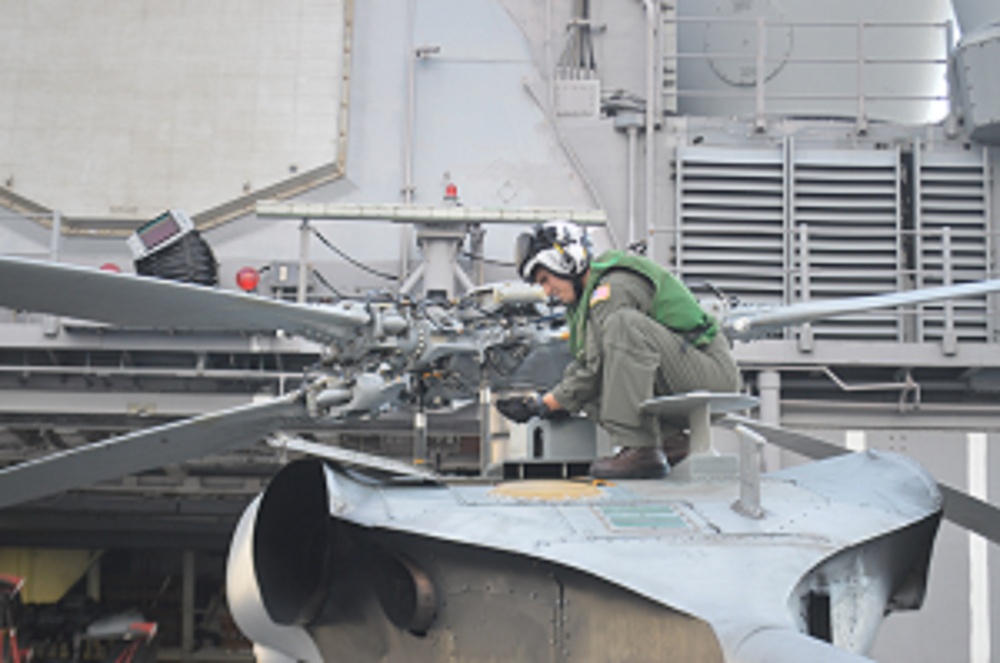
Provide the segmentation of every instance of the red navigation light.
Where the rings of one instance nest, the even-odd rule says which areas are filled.
[[[458,196],[458,192],[457,187],[454,183],[449,182],[445,188],[445,194],[444,196],[446,200],[457,200]]]
[[[251,267],[244,267],[237,272],[236,277],[236,282],[240,289],[246,292],[251,292],[255,291],[260,280],[260,273],[255,269]]]
[[[110,262],[106,262],[99,267],[100,270],[115,273],[121,273],[121,269],[114,263]]]

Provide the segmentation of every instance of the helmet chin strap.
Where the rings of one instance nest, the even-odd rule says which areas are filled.
[[[583,294],[585,281],[589,273],[589,267],[581,274],[574,275],[571,279],[576,299],[578,303]]]

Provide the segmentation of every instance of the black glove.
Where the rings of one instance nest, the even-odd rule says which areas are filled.
[[[544,404],[540,395],[536,394],[527,396],[520,396],[498,399],[496,403],[496,407],[503,416],[517,423],[525,423],[533,417],[540,416],[544,416],[550,411]]]

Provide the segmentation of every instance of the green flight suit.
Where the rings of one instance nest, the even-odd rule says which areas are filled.
[[[661,435],[674,431],[661,431],[660,422],[655,417],[639,414],[639,404],[652,397],[701,390],[732,393],[740,389],[740,375],[725,338],[720,332],[702,347],[696,347],[684,334],[671,329],[649,316],[656,291],[651,281],[637,272],[622,268],[605,272],[593,289],[588,302],[578,301],[573,307],[586,306],[587,319],[581,351],[567,367],[560,383],[551,392],[565,409],[572,412],[583,410],[610,434],[613,445],[630,447],[659,446]]]

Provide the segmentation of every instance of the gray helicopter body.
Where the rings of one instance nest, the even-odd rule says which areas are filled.
[[[304,460],[286,467],[246,513],[234,539],[230,561],[229,596],[239,599],[235,619],[254,641],[295,658],[307,660],[454,661],[518,660],[527,661],[863,661],[884,614],[920,605],[942,498],[933,479],[910,459],[874,452],[841,456],[767,475],[761,485],[762,512],[755,516],[738,512],[739,482],[725,476],[608,483],[576,480],[449,481],[436,476],[406,474],[371,476],[371,469],[334,460]]]

